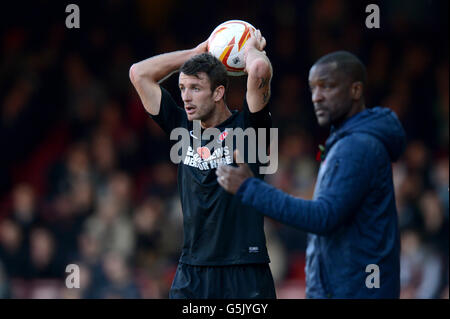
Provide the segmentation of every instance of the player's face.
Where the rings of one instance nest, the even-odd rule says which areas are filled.
[[[314,65],[311,69],[309,75],[309,84],[312,96],[316,117],[320,126],[325,126],[336,123],[342,120],[351,109],[352,105],[351,90],[351,83],[345,76],[336,70],[336,65],[333,63],[324,64]]]
[[[179,80],[179,87],[181,92],[181,96],[184,103],[184,107],[189,121],[197,120],[206,121],[213,113],[215,109],[215,105],[213,97],[213,93],[211,90],[210,81],[206,73],[202,72],[195,75],[187,75],[183,73],[180,73]]]

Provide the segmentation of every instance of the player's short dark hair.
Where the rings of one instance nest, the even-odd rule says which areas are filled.
[[[366,68],[359,58],[355,55],[347,51],[337,51],[328,54],[320,58],[314,65],[319,65],[323,64],[336,63],[337,68],[338,72],[342,72],[346,76],[353,82],[359,81],[363,83],[364,89],[367,81],[367,73]]]
[[[214,91],[218,86],[223,85],[226,93],[228,86],[228,80],[227,71],[224,65],[215,57],[209,53],[202,53],[192,57],[183,64],[179,71],[187,75],[196,75],[201,72],[206,73],[210,81],[211,85],[211,91]]]

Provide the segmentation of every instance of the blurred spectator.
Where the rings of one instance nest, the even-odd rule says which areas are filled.
[[[27,271],[31,279],[52,279],[61,278],[65,272],[59,256],[56,253],[57,249],[55,240],[53,234],[51,234],[49,230],[41,227],[31,229],[30,240],[30,259]]]
[[[102,267],[102,257],[100,249],[100,244],[96,238],[86,232],[82,232],[79,237],[79,257],[73,261],[80,267],[80,294],[78,295],[81,298],[86,298],[90,299],[94,298],[98,298],[98,288],[105,284],[106,279]],[[77,296],[73,296],[71,297],[76,298]],[[70,293],[69,295],[66,297],[70,297]]]
[[[2,114],[1,118],[4,126],[13,126],[17,121],[20,115],[24,112],[24,108],[28,105],[35,87],[32,82],[25,78],[23,78],[16,81],[9,93],[5,98],[2,104],[3,105],[1,114]]]
[[[131,179],[129,175],[123,172],[115,172],[110,175],[107,186],[108,196],[114,199],[119,208],[122,213],[126,214],[130,214],[131,209],[132,205],[132,192],[133,192]]]
[[[68,193],[72,190],[77,182],[85,180],[90,181],[93,177],[90,156],[86,143],[81,142],[70,145],[63,160],[54,164],[49,171],[49,197],[51,201],[57,195]]]
[[[436,193],[432,191],[428,191],[421,196],[420,203],[420,210],[422,214],[424,223],[424,229],[427,236],[430,241],[434,242],[435,245],[443,244],[445,240],[445,237],[441,238],[441,235],[444,230],[445,224],[444,214],[439,198]]]
[[[100,254],[104,254],[109,252],[113,252],[121,254],[126,257],[130,257],[133,252],[135,241],[132,224],[127,215],[122,211],[116,199],[109,196],[105,196],[100,199],[97,209],[93,216],[89,217],[85,225],[87,233],[94,238],[100,245]]]
[[[436,190],[440,200],[445,219],[448,224],[449,214],[449,159],[447,155],[436,162],[433,168],[431,176],[432,182]]]
[[[20,184],[15,187],[13,194],[13,198],[12,217],[15,222],[19,225],[26,236],[30,231],[31,228],[38,223],[38,219],[41,218],[41,213],[38,211],[36,202],[35,193],[31,185],[27,184]],[[28,236],[24,239],[28,241]]]
[[[23,231],[17,223],[9,219],[5,219],[0,222],[0,261],[3,262],[4,270],[6,274],[9,278],[19,278],[27,277],[26,267],[28,250],[26,250],[23,238]]]
[[[106,98],[106,95],[102,86],[92,75],[85,63],[79,54],[73,53],[67,56],[64,63],[68,90],[67,95],[69,118],[73,126],[73,132],[76,132],[77,137],[85,137],[90,134],[94,125],[99,112],[99,108]]]
[[[420,299],[439,298],[440,296],[442,281],[443,265],[440,257],[433,248],[425,245],[420,237],[419,233],[413,230],[404,230],[401,235],[401,245],[402,249],[401,256],[401,298],[406,299]]]
[[[106,299],[115,299],[120,298],[131,299],[140,297],[139,291],[130,273],[129,267],[126,260],[122,255],[114,253],[110,253],[105,256],[103,267],[107,281],[103,289],[100,289],[99,298]]]
[[[163,202],[156,198],[151,198],[141,205],[136,211],[133,218],[137,240],[136,249],[137,264],[146,268],[151,268],[152,265],[158,257],[161,238],[161,233],[164,231],[168,231],[160,227],[161,225],[163,211]]]
[[[52,230],[58,240],[58,254],[67,265],[71,260],[77,256],[78,250],[78,237],[83,229],[86,219],[93,213],[94,207],[94,192],[92,184],[87,180],[82,180],[74,181],[69,192],[60,195],[54,199],[55,205],[52,207],[51,218],[48,223]]]
[[[90,151],[92,155],[93,164],[94,172],[94,182],[97,189],[100,195],[104,194],[106,191],[108,179],[109,174],[112,174],[118,167],[118,160],[115,146],[112,139],[109,135],[104,132],[100,131],[96,131],[92,138],[90,147]]]

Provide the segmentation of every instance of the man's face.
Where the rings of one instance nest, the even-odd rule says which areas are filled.
[[[213,97],[213,93],[211,90],[211,86],[210,81],[206,73],[202,72],[195,75],[187,75],[183,73],[180,73],[179,78],[179,87],[181,92],[181,96],[184,103],[184,107],[189,121],[197,120],[206,121],[211,115],[215,108],[215,103]]]
[[[336,63],[328,63],[324,64],[314,65],[311,69],[309,75],[309,84],[312,96],[312,100],[317,119],[320,126],[327,126],[341,120],[350,110],[352,106],[351,89],[351,83],[347,77],[336,70]]]

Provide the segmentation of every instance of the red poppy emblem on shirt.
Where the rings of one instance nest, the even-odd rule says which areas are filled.
[[[229,132],[225,131],[221,133],[219,137],[219,141],[221,142],[227,137],[228,133]]]
[[[210,155],[210,150],[206,147],[198,147],[197,149],[197,153],[199,154],[202,159],[207,159],[209,158],[211,154]]]

